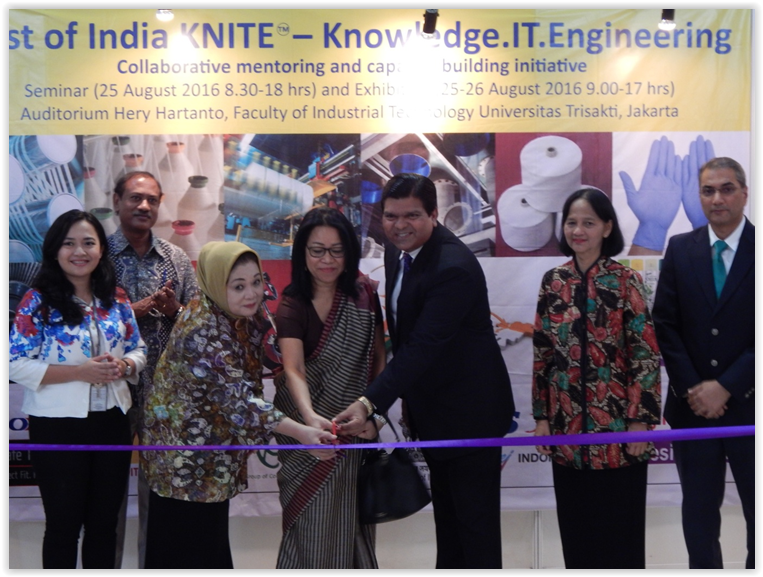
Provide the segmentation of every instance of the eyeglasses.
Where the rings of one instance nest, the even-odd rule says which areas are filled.
[[[344,247],[332,247],[330,248],[314,246],[310,246],[306,248],[310,256],[316,258],[321,258],[328,252],[332,257],[336,259],[343,258],[345,253]]]
[[[729,196],[735,193],[738,189],[740,188],[732,184],[726,184],[719,188],[715,188],[710,186],[703,186],[701,189],[701,195],[708,198],[714,196],[717,192],[724,196]]]

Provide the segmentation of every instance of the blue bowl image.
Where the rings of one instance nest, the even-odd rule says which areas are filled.
[[[365,204],[373,204],[379,202],[381,199],[382,191],[382,187],[374,182],[363,180],[360,187],[361,191],[361,201]]]
[[[406,173],[415,173],[426,177],[430,175],[431,169],[429,162],[419,155],[406,153],[398,155],[391,160],[389,165],[391,173],[395,175]]]

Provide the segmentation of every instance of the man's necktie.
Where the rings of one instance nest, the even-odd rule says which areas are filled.
[[[405,252],[403,254],[403,278],[407,274],[410,269],[413,260],[410,254]]]
[[[715,253],[713,259],[713,271],[716,294],[719,298],[722,291],[727,275],[725,265],[722,256],[723,251],[728,248],[728,244],[722,240],[717,240],[714,244]]]

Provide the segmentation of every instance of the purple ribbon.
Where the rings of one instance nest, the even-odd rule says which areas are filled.
[[[513,446],[613,444],[636,442],[684,441],[714,438],[724,438],[755,435],[755,425],[742,426],[660,430],[637,432],[593,433],[569,435],[535,436],[429,441],[386,443],[340,444],[336,448],[347,449],[390,448],[447,448]],[[158,451],[179,450],[188,451],[211,450],[287,450],[326,449],[327,445],[193,445],[171,446],[111,445],[31,444],[27,443],[9,443],[9,450],[84,451]]]

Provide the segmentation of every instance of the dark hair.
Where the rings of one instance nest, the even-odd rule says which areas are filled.
[[[39,309],[44,314],[45,323],[49,321],[49,307],[57,309],[62,315],[64,324],[75,326],[81,323],[84,317],[81,308],[73,301],[74,287],[66,276],[57,259],[58,253],[72,226],[79,221],[85,220],[95,228],[102,250],[102,256],[91,276],[93,294],[102,302],[104,307],[111,308],[116,290],[116,279],[113,265],[108,255],[106,234],[100,222],[93,214],[80,210],[70,210],[57,218],[47,231],[42,247],[42,261],[40,270],[32,285],[42,294],[42,301]]]
[[[381,205],[383,210],[385,202],[388,198],[399,199],[411,197],[418,198],[421,202],[427,214],[431,216],[437,208],[437,192],[434,183],[428,178],[422,175],[413,173],[402,173],[392,177],[386,184],[382,192]]]
[[[609,235],[603,239],[601,250],[602,255],[610,257],[617,255],[624,249],[624,241],[615,210],[608,196],[600,190],[593,188],[585,188],[576,191],[569,196],[565,202],[562,212],[562,227],[566,221],[572,204],[577,200],[582,199],[588,202],[598,217],[605,222],[612,222],[612,229]],[[574,252],[567,242],[564,234],[562,234],[559,243],[560,252],[567,256],[572,256]]]
[[[127,183],[133,178],[139,177],[152,178],[156,183],[161,197],[163,194],[161,184],[157,178],[151,173],[147,171],[135,171],[126,173],[119,178],[115,184],[114,191],[120,198],[122,198]]]
[[[358,276],[361,250],[359,241],[352,225],[346,217],[337,209],[325,207],[317,207],[310,210],[304,217],[294,240],[291,262],[291,283],[284,289],[283,294],[287,296],[300,298],[308,302],[312,300],[313,294],[312,274],[307,270],[306,251],[307,243],[311,233],[318,226],[328,226],[333,228],[338,232],[344,251],[344,270],[338,278],[338,288],[347,295],[354,297],[358,295],[356,283]]]
[[[236,259],[231,268],[231,271],[238,266],[251,262],[255,263],[260,270],[260,274],[264,274],[260,260],[255,252],[251,251],[248,251],[243,253]]]
[[[700,180],[703,172],[706,170],[724,169],[725,168],[733,170],[738,183],[744,188],[746,187],[746,179],[744,170],[738,162],[728,157],[716,157],[706,162],[699,170],[698,176]]]

